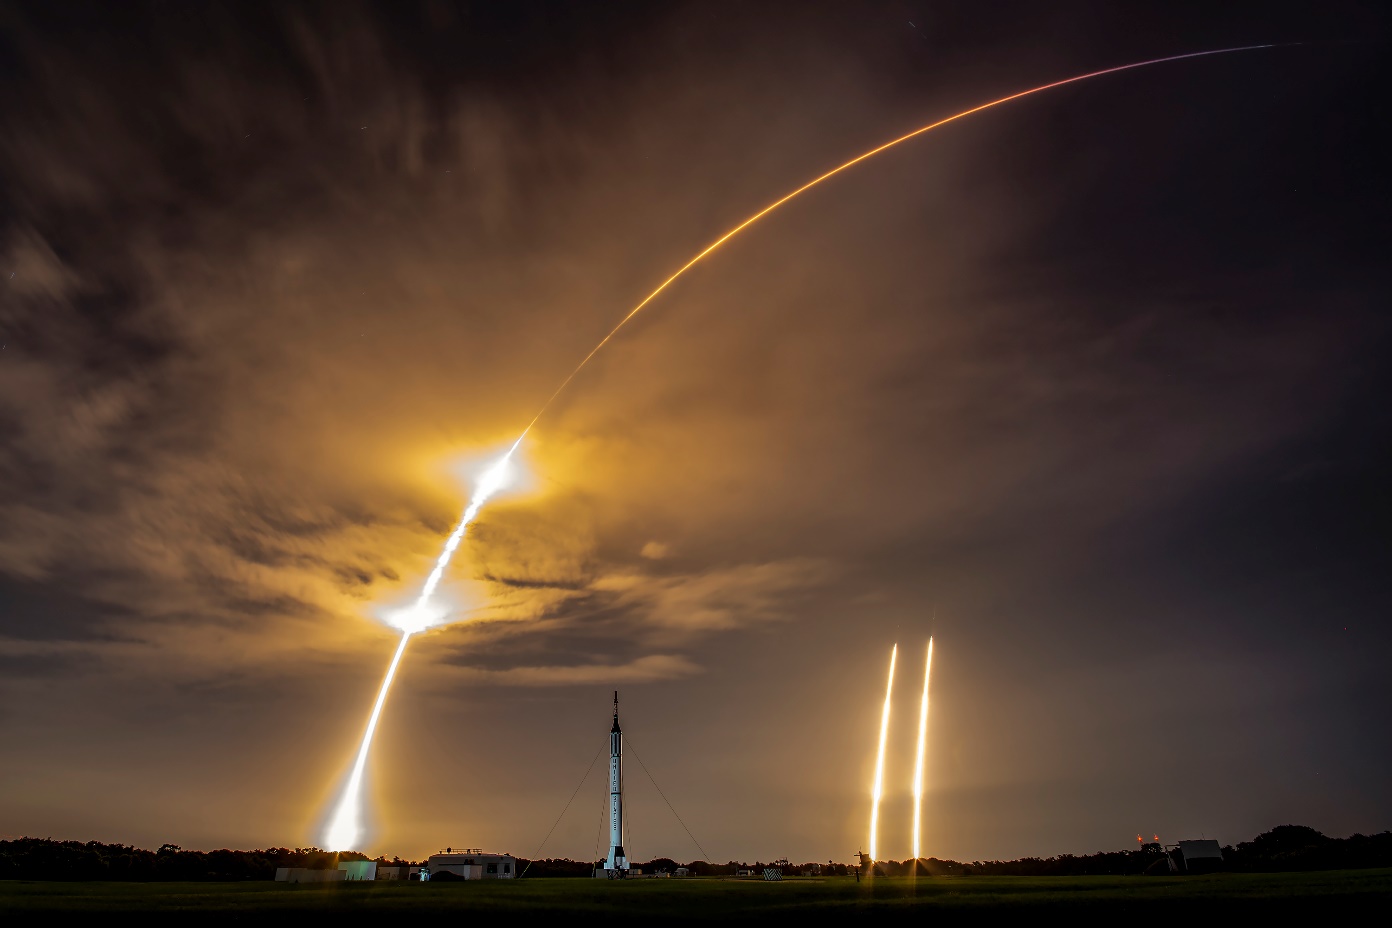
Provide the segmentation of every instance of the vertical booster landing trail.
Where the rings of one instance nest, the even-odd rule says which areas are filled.
[[[912,830],[913,842],[913,857],[916,862],[921,858],[921,814],[926,752],[926,741],[929,707],[929,686],[931,673],[933,646],[933,640],[930,635],[927,647],[924,682],[921,700],[914,785],[913,824]],[[918,872],[915,865],[914,873]]]
[[[854,166],[904,142],[970,115],[1048,90],[1110,74],[1180,60],[1276,47],[1270,43],[1189,53],[1108,68],[1034,87],[979,105],[937,121],[878,146],[822,174],[761,209],[714,240],[671,275],[626,314],[582,360],[549,397],[504,456],[490,470],[496,485],[489,486],[484,477],[435,565],[414,607],[398,625],[404,633],[378,696],[351,775],[326,839],[330,849],[347,849],[359,836],[358,811],[362,772],[377,720],[410,635],[434,623],[427,615],[428,601],[467,529],[489,497],[501,487],[502,479],[511,457],[534,426],[591,360],[608,344],[627,323],[688,270],[739,233],[797,196]]]
[[[890,718],[893,682],[897,650],[897,643],[892,649],[885,700],[883,706],[873,790],[869,834],[869,854],[872,862],[877,860],[878,812],[881,799],[888,727]]]

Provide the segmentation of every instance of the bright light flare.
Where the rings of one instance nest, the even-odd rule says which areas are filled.
[[[445,604],[437,602],[422,603],[417,602],[406,607],[385,612],[381,617],[387,624],[406,634],[413,634],[447,622],[449,615],[449,608]]]
[[[891,700],[897,649],[897,643],[892,650],[878,746],[877,758],[872,798],[869,838],[869,854],[872,861],[877,860],[878,812],[881,799],[887,740],[891,708]]]
[[[932,661],[933,641],[930,635],[927,647],[924,681],[921,701],[914,784],[913,839],[913,857],[915,861],[921,858],[920,829],[926,752],[926,741],[929,707],[929,688]]]
[[[498,492],[508,486],[513,478],[511,459],[521,442],[520,436],[503,457],[490,466],[480,475],[472,497],[457,526],[447,540],[445,545],[423,587],[416,604],[418,610],[425,606],[435,591],[447,566],[461,542],[470,524],[474,521],[484,504]]]

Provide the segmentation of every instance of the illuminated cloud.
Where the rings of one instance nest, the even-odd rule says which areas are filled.
[[[623,664],[587,664],[568,666],[523,666],[504,669],[459,668],[456,675],[462,680],[473,684],[536,687],[573,686],[603,686],[644,683],[685,678],[701,672],[701,668],[689,660],[677,655],[652,654],[643,656]]]

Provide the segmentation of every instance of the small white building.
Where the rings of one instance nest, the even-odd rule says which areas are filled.
[[[433,875],[443,872],[449,872],[465,879],[510,879],[516,877],[516,859],[510,855],[486,853],[479,849],[460,849],[446,848],[444,852],[429,856],[426,869]]]

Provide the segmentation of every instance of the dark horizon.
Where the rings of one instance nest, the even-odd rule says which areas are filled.
[[[333,852],[314,847],[199,851],[165,843],[155,851],[118,845],[27,838],[0,842],[0,879],[224,880],[270,878],[278,867],[334,868],[340,861],[372,860],[390,866],[425,866],[427,861],[380,854],[374,858],[355,851]],[[1386,867],[1392,864],[1392,830],[1371,835],[1355,834],[1343,838],[1326,836],[1309,827],[1286,824],[1249,839],[1222,847],[1222,869],[1233,872],[1278,872]],[[1140,875],[1151,872],[1178,843],[1146,840],[1134,847],[1077,856],[1066,853],[1012,860],[958,861],[933,857],[876,861],[878,875],[1010,876]],[[866,861],[789,861],[734,858],[724,863],[697,858],[686,862],[666,856],[631,863],[644,874],[687,868],[695,876],[734,876],[738,868],[780,866],[798,872],[820,867],[820,875],[847,876]],[[565,857],[514,855],[518,876],[590,878],[605,860],[573,860]],[[447,846],[436,853],[459,852]]]
[[[900,646],[879,856],[907,858],[921,647],[936,637],[923,850],[941,860],[1013,859],[1125,845],[1136,833],[1237,838],[1289,821],[1341,836],[1392,828],[1389,648],[1392,430],[1386,12],[1358,4],[1067,4],[805,3],[738,8],[702,4],[436,3],[412,4],[0,4],[0,576],[0,838],[64,833],[133,846],[304,847],[319,841],[396,638],[381,616],[419,591],[478,474],[624,312],[720,233],[809,178],[901,133],[1018,89],[1130,62],[1245,44],[1303,44],[1144,68],[1050,91],[904,144],[788,205],[683,277],[605,349],[527,438],[521,483],[482,512],[440,588],[459,621],[411,643],[367,768],[368,851],[420,852],[452,841],[528,851],[546,832],[608,732],[610,691],[624,690],[624,731],[696,838],[715,857],[846,859],[865,842],[885,661]],[[689,858],[693,844],[642,772],[629,768],[634,856]],[[569,858],[588,855],[603,801],[596,784],[550,839]]]

